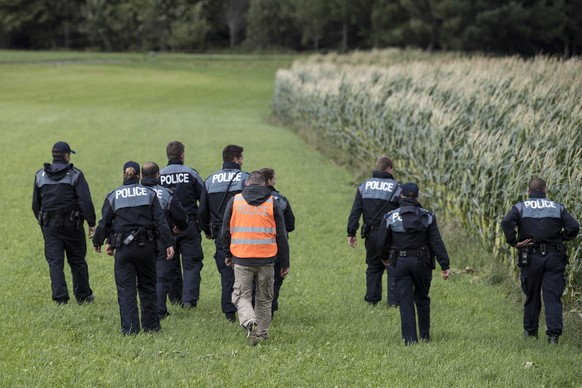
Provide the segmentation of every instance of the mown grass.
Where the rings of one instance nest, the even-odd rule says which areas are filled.
[[[267,123],[275,69],[289,64],[293,57],[221,56],[171,56],[91,55],[91,62],[33,62],[49,55],[27,56],[26,64],[12,60],[13,52],[0,52],[0,156],[5,187],[1,192],[0,301],[0,386],[275,386],[576,386],[580,384],[580,338],[568,323],[560,347],[548,347],[544,339],[524,342],[521,338],[521,308],[506,288],[489,285],[480,275],[490,258],[454,227],[455,220],[441,219],[456,273],[447,283],[435,276],[433,283],[432,343],[407,348],[401,345],[398,310],[368,307],[363,301],[365,265],[363,243],[354,251],[346,245],[345,227],[356,184],[350,173],[283,128]],[[242,329],[225,321],[219,307],[219,282],[209,242],[204,241],[205,257],[200,305],[195,311],[185,311],[173,305],[160,333],[129,338],[121,336],[111,257],[89,253],[87,257],[96,303],[87,307],[70,303],[62,308],[51,302],[48,268],[43,256],[42,237],[30,210],[33,175],[49,157],[51,144],[60,139],[68,141],[77,152],[72,161],[86,174],[98,210],[107,192],[120,184],[122,164],[128,160],[165,162],[165,143],[178,138],[186,144],[186,161],[205,177],[220,167],[220,151],[226,143],[239,143],[245,147],[245,170],[271,166],[278,172],[278,188],[289,197],[297,217],[297,229],[291,236],[292,270],[282,289],[280,312],[275,317],[270,341],[253,348],[246,346]],[[478,272],[469,274],[459,270],[469,264]]]

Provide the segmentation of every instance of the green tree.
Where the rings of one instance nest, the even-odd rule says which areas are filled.
[[[290,10],[301,32],[302,38],[302,44],[307,45],[310,41],[312,44],[312,48],[317,51],[320,47],[320,42],[324,33],[324,29],[330,19],[329,10],[329,4],[327,0],[292,0],[290,3]]]
[[[206,36],[210,28],[210,24],[206,18],[205,11],[206,0],[193,3],[190,1],[180,1],[173,13],[170,36],[168,42],[173,50],[191,50],[204,47]]]

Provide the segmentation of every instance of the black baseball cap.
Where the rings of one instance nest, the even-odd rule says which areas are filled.
[[[417,198],[419,194],[419,187],[414,183],[407,183],[402,186],[401,196],[412,198]]]
[[[69,153],[76,154],[76,152],[70,148],[69,144],[63,141],[59,141],[54,144],[52,149],[52,153]]]

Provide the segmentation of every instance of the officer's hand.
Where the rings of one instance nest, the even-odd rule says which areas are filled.
[[[450,269],[446,269],[448,270],[443,270],[442,273],[442,277],[445,281],[446,280],[449,278],[450,274],[451,274]]]
[[[115,251],[111,246],[110,244],[106,244],[105,249],[106,254],[110,256],[113,256],[115,252]]]
[[[386,267],[390,267],[390,263],[389,260],[382,260],[382,261],[385,266]]]
[[[175,225],[172,229],[173,233],[177,235],[181,234],[183,232],[176,226]]]
[[[227,265],[229,267],[233,267],[234,265],[231,258],[230,257],[226,257],[228,258],[225,258],[225,265]]]
[[[172,260],[174,256],[175,252],[173,246],[171,246],[166,248],[167,258],[167,260]]]
[[[348,236],[348,243],[351,247],[356,248],[357,246],[357,238],[354,236]]]
[[[93,238],[95,234],[96,228],[94,225],[93,227],[89,227],[88,230],[88,238],[91,239]]]
[[[94,251],[97,253],[101,253],[101,246],[94,246]]]
[[[289,267],[283,268],[282,266],[280,273],[281,277],[283,278],[287,277],[286,276],[289,272]]]
[[[206,234],[205,232],[205,238],[209,240],[212,240],[213,239],[211,235],[210,234]]]
[[[521,241],[517,243],[515,247],[518,249],[520,249],[527,246],[535,244],[534,243],[532,239],[527,239],[522,241]]]

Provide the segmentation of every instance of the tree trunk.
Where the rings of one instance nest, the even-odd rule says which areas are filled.
[[[348,27],[346,22],[344,21],[342,24],[342,41],[341,50],[344,54],[347,50],[348,30]]]

